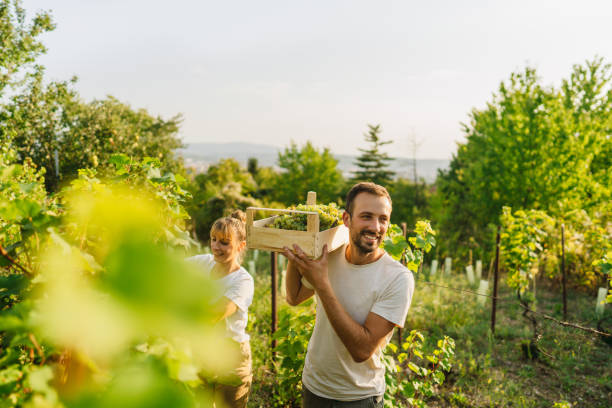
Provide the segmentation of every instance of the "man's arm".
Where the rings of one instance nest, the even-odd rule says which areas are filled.
[[[359,362],[367,361],[383,342],[385,338],[393,329],[395,325],[377,314],[370,312],[367,317],[365,323],[362,325],[353,320],[338,300],[329,282],[327,264],[327,247],[323,247],[323,255],[317,260],[310,260],[299,247],[294,246],[294,251],[287,251],[288,258],[298,267],[309,282],[313,285],[322,303],[328,318],[337,334],[351,355],[354,361]]]
[[[287,266],[287,270],[285,279],[286,293],[286,300],[290,305],[295,306],[303,302],[309,298],[314,294],[314,291],[304,286],[301,281],[302,276],[294,262],[292,262],[288,255],[289,250],[287,248],[284,254],[289,260]]]
[[[317,292],[326,312],[327,316],[339,338],[340,338],[355,362],[363,362],[370,358],[377,348],[379,348],[384,341],[386,337],[393,329],[395,325],[377,314],[370,312],[367,316],[364,325],[361,325],[352,319],[337,299],[330,284],[317,288]]]

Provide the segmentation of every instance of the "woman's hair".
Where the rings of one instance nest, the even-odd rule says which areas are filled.
[[[210,231],[211,235],[218,232],[225,236],[229,237],[236,242],[241,242],[246,240],[246,214],[240,210],[235,210],[228,216],[217,219],[213,224]]]

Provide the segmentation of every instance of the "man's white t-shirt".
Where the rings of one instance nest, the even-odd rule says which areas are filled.
[[[328,260],[329,280],[337,298],[349,315],[358,323],[363,325],[368,314],[372,312],[403,328],[414,290],[414,279],[412,273],[404,266],[385,253],[381,258],[372,263],[364,265],[350,264],[345,258],[345,246],[330,254]],[[383,395],[385,390],[384,367],[381,359],[383,350],[378,348],[369,359],[360,363],[355,362],[333,328],[317,295],[317,312],[314,330],[308,346],[302,378],[303,384],[313,393],[321,397],[343,401],[350,401]],[[387,336],[382,348],[387,345],[392,335],[393,331]]]
[[[227,335],[238,343],[249,341],[250,337],[246,332],[246,328],[248,320],[248,308],[252,302],[254,294],[254,282],[252,276],[242,267],[239,269],[229,274],[218,280],[221,286],[223,291],[222,295],[237,305],[237,311],[225,319]],[[213,254],[203,254],[188,258],[187,261],[192,262],[202,267],[208,277],[215,263]]]

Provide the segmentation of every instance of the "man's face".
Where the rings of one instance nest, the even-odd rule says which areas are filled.
[[[357,195],[353,202],[352,216],[345,212],[343,215],[344,224],[348,227],[351,244],[355,246],[361,253],[366,254],[375,251],[380,245],[386,234],[390,219],[391,209],[391,205],[389,201],[386,197],[379,196],[364,192]]]

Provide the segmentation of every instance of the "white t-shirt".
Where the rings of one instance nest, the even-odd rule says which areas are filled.
[[[248,308],[252,302],[254,294],[254,282],[252,276],[242,267],[239,269],[229,274],[218,280],[223,290],[222,295],[237,305],[237,311],[225,319],[227,335],[238,343],[249,341],[250,337],[246,332],[246,328],[248,320]],[[203,254],[188,258],[187,260],[201,266],[205,272],[208,277],[210,272],[216,263],[212,254]]]
[[[328,262],[329,280],[337,298],[348,314],[358,323],[363,325],[368,314],[372,312],[403,328],[414,290],[414,277],[408,269],[385,253],[381,258],[372,263],[364,265],[350,264],[345,258],[345,246],[329,255]],[[384,367],[381,359],[382,349],[378,348],[369,359],[360,363],[355,362],[333,328],[318,297],[315,328],[309,343],[302,378],[303,383],[312,393],[325,398],[346,401],[363,399],[373,396],[383,395],[385,390]],[[392,335],[392,330],[381,348],[386,346]]]

